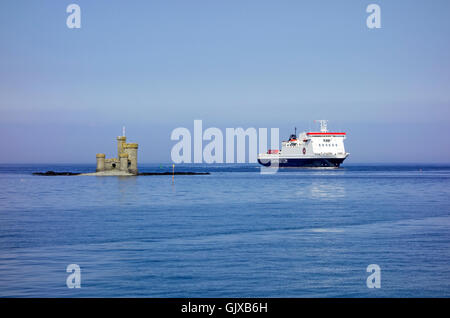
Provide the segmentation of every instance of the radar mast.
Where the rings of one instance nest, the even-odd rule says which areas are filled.
[[[327,126],[328,120],[315,120],[315,122],[319,122],[320,124],[320,128],[321,126],[320,131],[323,132],[328,132]]]

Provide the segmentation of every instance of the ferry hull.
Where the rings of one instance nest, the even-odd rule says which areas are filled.
[[[279,167],[305,167],[320,168],[327,167],[338,168],[346,158],[293,158],[285,159],[281,158],[276,160],[268,159],[258,159],[258,163],[269,168],[272,164]],[[271,162],[275,161],[274,163]]]

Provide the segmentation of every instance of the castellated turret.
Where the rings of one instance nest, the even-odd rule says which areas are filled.
[[[131,173],[136,174],[138,173],[137,160],[137,156],[138,144],[136,143],[128,143],[124,144],[124,153],[128,155],[128,171]]]
[[[124,131],[123,136],[117,136],[117,158],[106,159],[104,153],[99,153],[96,155],[97,165],[96,172],[106,171],[120,171],[138,175],[137,158],[138,143],[126,143],[125,130]]]
[[[126,153],[120,153],[119,156],[120,165],[119,166],[119,170],[124,171],[128,171],[128,154]]]
[[[97,162],[97,166],[96,170],[97,172],[106,170],[105,169],[105,154],[101,153],[98,153],[96,156]]]

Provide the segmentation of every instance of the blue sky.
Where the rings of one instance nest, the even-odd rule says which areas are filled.
[[[283,1],[232,1],[182,1],[46,0],[40,1],[6,0],[0,2],[0,148],[0,163],[94,163],[97,151],[115,156],[115,137],[120,134],[122,125],[126,125],[128,140],[140,143],[139,162],[170,162],[171,132],[176,127],[193,128],[193,119],[203,119],[203,127],[279,127],[282,139],[296,126],[299,130],[314,128],[313,119],[329,119],[329,129],[348,132],[347,149],[351,154],[347,162],[450,162],[450,1],[356,1]],[[77,3],[82,9],[82,28],[77,30],[66,28],[66,6]],[[366,28],[366,6],[375,2],[381,6],[382,29]]]

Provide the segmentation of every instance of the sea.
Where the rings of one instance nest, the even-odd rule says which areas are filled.
[[[78,176],[34,176],[33,172],[57,171],[90,172],[96,170],[94,165],[13,165],[1,164],[0,169],[0,297],[376,297],[450,297],[450,166],[425,164],[344,164],[340,169],[280,169],[276,174],[264,174],[255,164],[175,165],[175,171],[211,172],[207,175],[112,177]],[[148,164],[139,166],[140,172],[172,172],[172,164]],[[79,267],[79,271],[71,272],[71,265]]]

